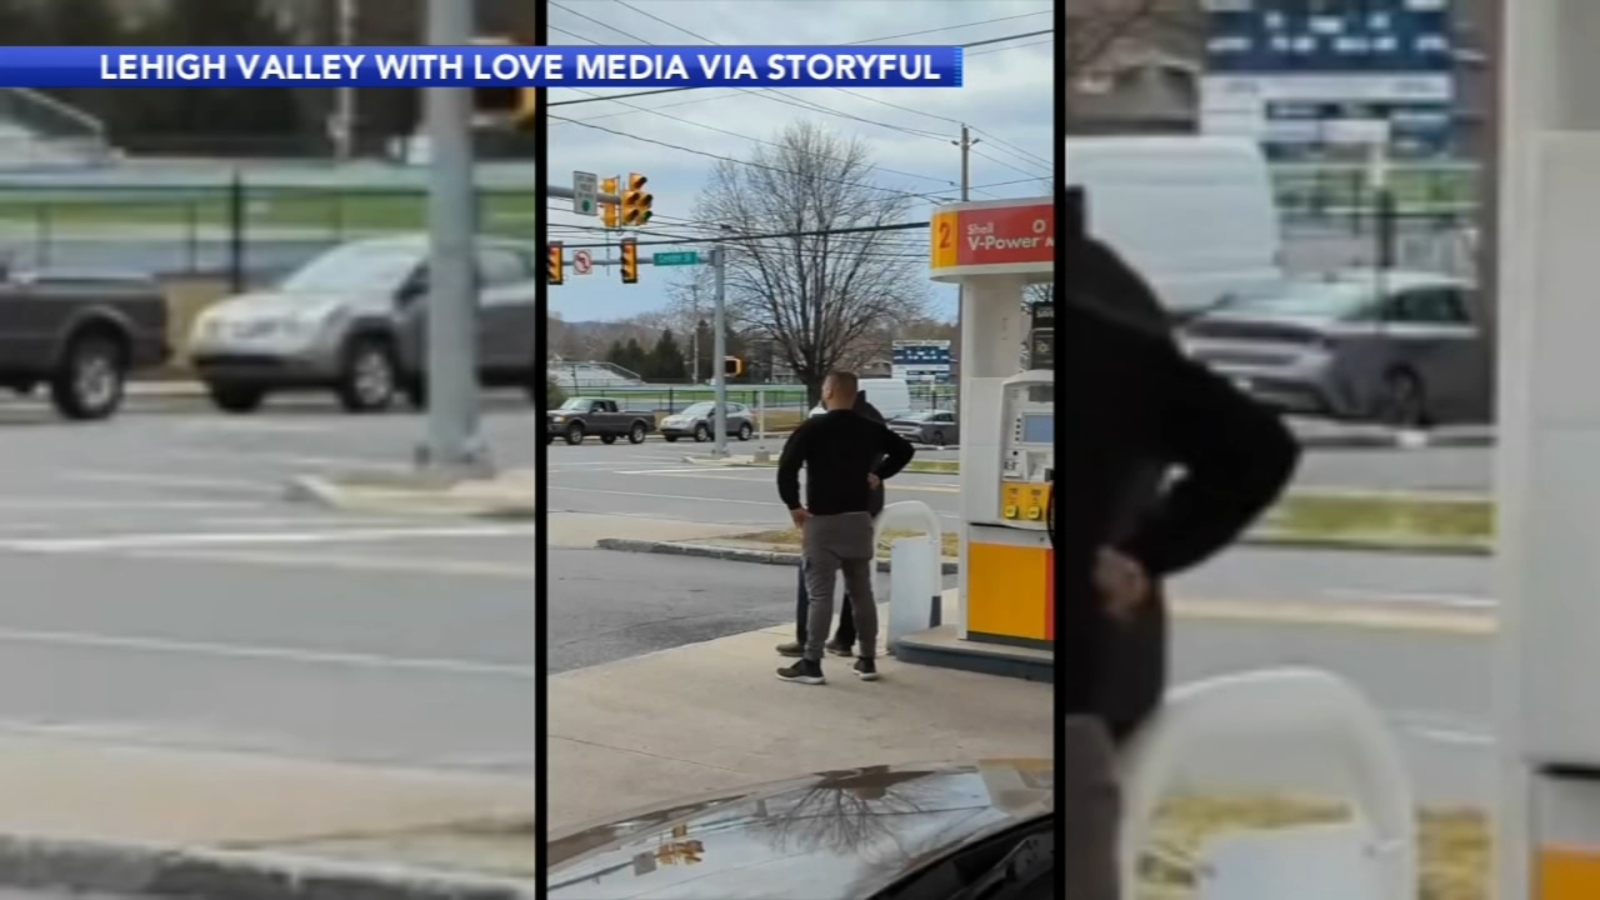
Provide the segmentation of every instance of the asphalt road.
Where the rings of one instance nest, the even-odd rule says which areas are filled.
[[[1491,641],[1485,637],[1370,629],[1183,621],[1174,630],[1171,680],[1176,683],[1256,669],[1287,666],[1320,668],[1348,678],[1380,709],[1397,737],[1420,800],[1431,805],[1494,805],[1494,742],[1492,726]],[[1193,754],[1185,763],[1201,773],[1225,780],[1282,778],[1304,790],[1335,785],[1304,780],[1315,775],[1312,763],[1331,764],[1333,773],[1349,771],[1337,748],[1325,743],[1288,753],[1264,746],[1218,746]],[[1239,759],[1250,760],[1248,769],[1239,768]]]
[[[0,579],[0,728],[424,766],[527,770],[534,760],[534,719],[528,702],[536,670],[531,527],[337,515],[282,500],[282,485],[290,474],[403,466],[423,421],[414,415],[362,418],[298,415],[230,419],[217,416],[126,416],[107,424],[75,426],[58,423],[47,413],[10,405],[0,408]],[[491,419],[488,430],[508,461],[531,460],[530,413]]]

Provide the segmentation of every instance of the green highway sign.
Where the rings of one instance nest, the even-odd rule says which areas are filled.
[[[656,266],[674,266],[695,265],[699,264],[699,255],[697,251],[654,252],[651,263]]]

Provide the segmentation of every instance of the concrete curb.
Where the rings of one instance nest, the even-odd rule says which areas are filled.
[[[680,542],[606,538],[596,542],[596,548],[626,552],[647,553],[685,556],[770,565],[799,566],[801,554],[783,551],[767,551],[707,544],[699,544]],[[943,573],[949,575],[959,573],[959,563],[946,559],[942,565]],[[884,573],[890,570],[889,560],[879,559],[877,570]]]
[[[353,864],[293,855],[0,835],[0,884],[27,889],[65,889],[150,897],[245,900],[534,900],[531,883],[392,865]]]
[[[1492,556],[1493,549],[1486,544],[1412,543],[1366,541],[1358,539],[1316,538],[1265,533],[1244,536],[1239,543],[1248,546],[1269,548],[1462,557]],[[605,538],[596,542],[596,549],[684,556],[769,565],[799,565],[800,555],[794,552],[745,548],[703,543]],[[947,575],[960,573],[957,561],[945,559],[942,572]],[[889,571],[888,560],[879,559],[878,571]]]
[[[476,495],[454,492],[462,486],[461,482],[437,480],[419,477],[383,480],[371,478],[336,479],[318,476],[296,476],[285,485],[285,499],[291,502],[309,503],[329,509],[347,512],[438,515],[502,521],[533,521],[536,517],[535,501],[531,498],[509,498],[492,494]]]
[[[1494,432],[1489,428],[1434,431],[1375,430],[1334,433],[1296,433],[1302,447],[1314,450],[1413,450],[1451,448],[1484,448],[1496,445]]]

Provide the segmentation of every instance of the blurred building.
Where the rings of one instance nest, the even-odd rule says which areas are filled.
[[[1341,146],[1356,155],[1380,128],[1389,135],[1398,155],[1478,157],[1485,141],[1492,82],[1491,65],[1493,0],[1109,0],[1067,0],[1069,17],[1068,64],[1072,75],[1069,102],[1073,134],[1164,134],[1209,131],[1258,133],[1284,157],[1338,157]]]

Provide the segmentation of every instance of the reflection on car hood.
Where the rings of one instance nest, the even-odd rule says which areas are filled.
[[[326,294],[288,293],[266,291],[240,295],[223,300],[211,306],[208,310],[226,318],[274,317],[303,314],[312,311],[327,310],[334,307],[346,307],[352,311],[389,309],[393,306],[389,298],[384,292],[362,293],[330,293]]]
[[[973,763],[883,766],[819,773],[805,778],[680,802],[555,834],[547,847],[548,895],[553,900],[611,900],[615,898],[693,898],[697,900],[789,900],[801,896],[822,900],[859,900],[981,838],[1048,814],[1053,804],[1053,772],[1049,759],[1009,759]]]

